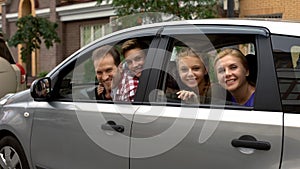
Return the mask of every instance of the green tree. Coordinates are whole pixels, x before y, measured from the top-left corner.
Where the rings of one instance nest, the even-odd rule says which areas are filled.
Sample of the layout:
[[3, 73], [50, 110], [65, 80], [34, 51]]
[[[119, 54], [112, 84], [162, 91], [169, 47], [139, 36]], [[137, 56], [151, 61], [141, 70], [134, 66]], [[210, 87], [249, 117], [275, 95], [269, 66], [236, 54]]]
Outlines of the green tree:
[[[193, 19], [208, 18], [212, 18], [216, 17], [217, 13], [217, 5], [218, 0], [113, 0], [112, 5], [116, 11], [119, 17], [129, 15], [140, 13], [155, 12], [161, 12], [174, 15], [180, 18], [185, 19]], [[100, 5], [104, 1], [109, 2], [109, 0], [97, 0], [97, 5]]]
[[8, 42], [8, 45], [18, 47], [16, 46], [20, 44], [22, 45], [21, 50], [21, 57], [23, 61], [27, 63], [26, 66], [28, 72], [30, 76], [31, 71], [28, 71], [29, 70], [31, 70], [31, 56], [32, 52], [36, 51], [36, 49], [40, 49], [40, 46], [43, 40], [44, 43], [47, 49], [48, 49], [53, 46], [53, 43], [60, 42], [60, 39], [56, 31], [58, 24], [56, 23], [50, 22], [48, 19], [39, 17], [35, 17], [31, 15], [27, 15], [17, 20], [16, 25], [18, 29], [17, 31], [11, 38]]

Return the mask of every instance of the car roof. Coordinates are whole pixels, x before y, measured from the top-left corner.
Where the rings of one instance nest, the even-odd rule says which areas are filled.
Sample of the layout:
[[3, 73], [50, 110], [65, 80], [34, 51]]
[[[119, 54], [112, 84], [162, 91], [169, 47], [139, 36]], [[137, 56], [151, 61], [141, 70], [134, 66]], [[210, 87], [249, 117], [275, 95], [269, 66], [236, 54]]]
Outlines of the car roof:
[[206, 19], [192, 20], [174, 21], [164, 22], [151, 24], [147, 24], [130, 28], [124, 29], [111, 34], [110, 35], [118, 34], [124, 32], [132, 31], [136, 30], [149, 28], [153, 27], [179, 25], [222, 25], [241, 26], [245, 26], [262, 27], [266, 28], [273, 34], [285, 35], [294, 36], [300, 36], [300, 22], [291, 21], [287, 21], [270, 19], [239, 19], [219, 18], [215, 18], [213, 19]]
[[204, 19], [202, 20], [195, 20], [187, 21], [191, 24], [206, 24], [225, 25], [231, 25], [244, 26], [248, 26], [263, 27], [269, 29], [269, 31], [273, 34], [277, 34], [295, 36], [299, 36], [300, 34], [299, 30], [300, 28], [300, 23], [298, 22], [288, 21], [276, 20], [264, 19], [266, 20], [260, 19], [262, 20], [256, 19], [208, 19]]
[[145, 29], [159, 27], [169, 26], [192, 25], [213, 25], [242, 26], [246, 26], [261, 27], [266, 28], [273, 34], [285, 35], [292, 36], [300, 36], [300, 22], [290, 21], [277, 20], [271, 19], [252, 19], [254, 18], [249, 19], [245, 18], [246, 19], [236, 18], [215, 18], [211, 19], [188, 20], [176, 21], [172, 21], [149, 24], [148, 24], [132, 27], [120, 30], [106, 35], [92, 42], [84, 47], [81, 48], [74, 53], [69, 57], [59, 64], [62, 65], [74, 56], [90, 46], [95, 44], [107, 38], [109, 38], [113, 36], [127, 32]]

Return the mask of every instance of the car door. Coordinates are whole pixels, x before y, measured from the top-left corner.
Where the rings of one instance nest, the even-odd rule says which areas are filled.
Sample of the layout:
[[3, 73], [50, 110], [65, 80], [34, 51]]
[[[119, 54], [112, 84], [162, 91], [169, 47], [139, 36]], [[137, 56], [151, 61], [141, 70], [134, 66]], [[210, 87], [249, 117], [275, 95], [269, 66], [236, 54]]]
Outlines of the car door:
[[[118, 49], [124, 40], [132, 38], [145, 37], [150, 46], [158, 29], [154, 29], [149, 30], [145, 29], [141, 31], [124, 32], [120, 35], [112, 36], [96, 43], [79, 52], [71, 59], [51, 73], [53, 92], [49, 101], [35, 101], [29, 106], [29, 110], [34, 111], [34, 122], [32, 131], [31, 150], [32, 158], [34, 165], [38, 168], [49, 168], [53, 169], [66, 168], [78, 169], [87, 168], [105, 168], [124, 169], [129, 168], [129, 158], [131, 127], [133, 115], [140, 106], [125, 102], [115, 102], [108, 100], [96, 100], [87, 93], [93, 91], [98, 84], [95, 80], [95, 74], [91, 57], [94, 50], [104, 45], [111, 45]], [[137, 103], [141, 97], [137, 96], [135, 100]], [[150, 49], [147, 53], [151, 53]]]
[[[166, 26], [161, 34], [162, 40], [154, 62], [155, 67], [151, 72], [150, 81], [145, 97], [145, 105], [140, 107], [135, 114], [132, 126], [132, 137], [131, 141], [130, 162], [131, 169], [145, 168], [167, 168], [178, 169], [187, 168], [191, 169], [202, 168], [259, 168], [272, 169], [279, 168], [281, 155], [283, 116], [280, 105], [280, 98], [275, 74], [269, 35], [267, 30], [263, 28], [244, 27], [240, 26], [194, 25], [178, 25], [176, 26]], [[254, 107], [249, 107], [227, 104], [226, 92], [218, 87], [213, 71], [214, 57], [224, 47], [229, 48], [237, 48], [248, 54], [256, 55], [255, 65], [248, 66], [256, 69], [257, 75]], [[169, 76], [174, 77], [173, 73], [176, 69], [176, 53], [181, 46], [189, 47], [211, 58], [206, 67], [209, 72], [212, 85], [216, 85], [213, 89], [210, 104], [188, 104], [167, 93], [169, 91], [176, 91], [173, 86], [177, 81], [168, 80]]]
[[[88, 61], [79, 64], [73, 63], [62, 67], [60, 71], [65, 73], [59, 73], [58, 76], [64, 76], [57, 80], [62, 82], [59, 86], [54, 86], [54, 90], [59, 87], [59, 96], [52, 101], [46, 102], [44, 101], [31, 103], [34, 110], [34, 122], [32, 132], [31, 148], [34, 165], [39, 168], [84, 168], [88, 166], [88, 168], [97, 168], [100, 166], [104, 168], [126, 168], [128, 165], [128, 161], [129, 141], [128, 137], [123, 137], [123, 135], [129, 135], [130, 131], [131, 119], [136, 107], [127, 110], [125, 113], [126, 118], [120, 115], [122, 111], [117, 106], [111, 102], [98, 102], [95, 100], [88, 100], [88, 98], [84, 98], [84, 87], [88, 88], [92, 88], [92, 84], [81, 86], [83, 81], [76, 83], [81, 74], [80, 71], [83, 65], [88, 65]], [[124, 132], [102, 130], [102, 125], [106, 125], [107, 121], [112, 121], [124, 127]], [[120, 152], [111, 152], [109, 146], [119, 147]], [[81, 85], [79, 89], [73, 85]], [[115, 153], [123, 154], [122, 157]], [[116, 110], [120, 110], [119, 114]], [[81, 92], [83, 93], [81, 98]]]
[[298, 152], [300, 151], [298, 146], [300, 138], [298, 132], [299, 134], [299, 124], [300, 102], [300, 60], [299, 56], [300, 50], [300, 40], [299, 36], [273, 35], [271, 36], [272, 42], [274, 62], [276, 67], [278, 82], [281, 95], [281, 100], [284, 113], [284, 143], [282, 163], [282, 168], [297, 168], [300, 164], [300, 156]]

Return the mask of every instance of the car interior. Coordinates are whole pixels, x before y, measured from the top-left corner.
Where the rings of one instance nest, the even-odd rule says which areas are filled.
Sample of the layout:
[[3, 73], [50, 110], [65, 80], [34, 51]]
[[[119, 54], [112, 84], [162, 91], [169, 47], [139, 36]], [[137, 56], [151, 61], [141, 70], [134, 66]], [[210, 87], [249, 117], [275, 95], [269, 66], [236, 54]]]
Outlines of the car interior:
[[164, 76], [160, 82], [160, 90], [162, 90], [164, 94], [157, 98], [157, 100], [162, 101], [169, 103], [185, 103], [178, 99], [176, 94], [180, 89], [181, 83], [178, 79], [178, 73], [176, 63], [176, 51], [183, 47], [188, 47], [192, 48], [195, 52], [207, 58], [207, 64], [205, 65], [209, 73], [211, 84], [213, 91], [214, 103], [210, 104], [225, 104], [231, 105], [231, 103], [226, 96], [226, 92], [218, 83], [215, 74], [213, 66], [214, 59], [218, 52], [225, 48], [236, 48], [241, 50], [244, 54], [248, 62], [250, 74], [247, 79], [253, 83], [251, 84], [256, 84], [257, 76], [257, 57], [255, 54], [255, 44], [254, 37], [250, 35], [233, 35], [231, 36], [219, 34], [208, 34], [210, 35], [180, 36], [172, 37], [173, 39], [172, 45], [169, 45], [173, 48], [167, 54], [169, 58], [163, 69], [162, 76]]

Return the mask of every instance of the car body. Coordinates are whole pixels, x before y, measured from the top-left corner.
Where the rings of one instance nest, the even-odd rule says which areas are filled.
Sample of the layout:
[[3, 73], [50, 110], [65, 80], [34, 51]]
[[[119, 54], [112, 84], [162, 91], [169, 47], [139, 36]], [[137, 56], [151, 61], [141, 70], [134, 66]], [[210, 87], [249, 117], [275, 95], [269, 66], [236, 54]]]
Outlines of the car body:
[[26, 89], [25, 76], [25, 70], [21, 64], [15, 62], [13, 57], [1, 33], [0, 34], [0, 43], [1, 48], [0, 61], [0, 80], [1, 78], [0, 87], [1, 85], [0, 94], [0, 98], [9, 93], [14, 93]]
[[[2, 165], [13, 167], [19, 165], [23, 168], [46, 169], [70, 168], [74, 169], [91, 168], [137, 169], [168, 168], [176, 169], [187, 168], [262, 168], [266, 169], [293, 168], [300, 166], [300, 123], [300, 71], [297, 66], [300, 50], [300, 24], [289, 22], [227, 19], [209, 19], [205, 20], [179, 21], [139, 26], [110, 34], [77, 51], [51, 71], [47, 77], [34, 81], [30, 89], [2, 99], [0, 110], [0, 153], [2, 157]], [[218, 83], [214, 77], [213, 66], [214, 57], [222, 48], [235, 47], [241, 50], [254, 61], [248, 63], [256, 84], [254, 106], [250, 107], [228, 104], [224, 96], [225, 92], [216, 88], [212, 88], [212, 98], [210, 104], [188, 104], [169, 96], [167, 92], [172, 90], [175, 82], [170, 79], [176, 69], [174, 63], [177, 49], [187, 46], [207, 55], [210, 61], [207, 66], [212, 83]], [[95, 73], [90, 59], [94, 50], [104, 45], [109, 45], [119, 47], [124, 41], [133, 38], [138, 38], [149, 45], [144, 67], [133, 103], [118, 101], [95, 100], [88, 97], [87, 91], [95, 87]], [[41, 96], [37, 94], [46, 83], [49, 84], [47, 95]]]

